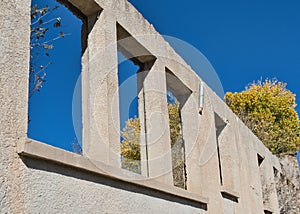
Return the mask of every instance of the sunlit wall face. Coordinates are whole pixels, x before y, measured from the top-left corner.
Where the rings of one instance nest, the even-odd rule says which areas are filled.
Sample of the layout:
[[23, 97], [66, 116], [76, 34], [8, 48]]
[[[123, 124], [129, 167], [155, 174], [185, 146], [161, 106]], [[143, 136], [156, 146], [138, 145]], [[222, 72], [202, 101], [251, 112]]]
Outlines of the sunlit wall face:
[[[32, 7], [44, 8], [49, 7], [49, 9], [43, 12], [38, 12], [32, 20], [31, 25], [32, 30], [31, 37], [31, 56], [30, 63], [31, 69], [30, 73], [29, 94], [29, 112], [28, 137], [70, 151], [81, 152], [81, 131], [82, 127], [81, 120], [81, 83], [80, 79], [81, 69], [81, 56], [82, 52], [81, 41], [81, 30], [83, 22], [68, 9], [63, 5], [53, 0], [43, 0], [45, 1], [32, 0]], [[72, 101], [76, 110], [74, 115], [78, 118], [77, 123], [77, 130], [75, 134], [72, 118]], [[36, 37], [36, 28], [43, 28], [47, 29], [43, 35]], [[73, 103], [73, 96], [77, 80], [77, 97]]]

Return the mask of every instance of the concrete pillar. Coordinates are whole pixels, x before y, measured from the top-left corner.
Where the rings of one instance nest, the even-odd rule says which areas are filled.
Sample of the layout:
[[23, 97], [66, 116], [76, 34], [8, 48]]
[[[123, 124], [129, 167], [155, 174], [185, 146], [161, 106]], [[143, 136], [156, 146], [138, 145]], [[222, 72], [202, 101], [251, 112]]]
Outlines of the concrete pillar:
[[83, 154], [93, 161], [99, 161], [113, 166], [120, 167], [119, 115], [118, 99], [113, 99], [114, 97], [118, 97], [118, 79], [117, 74], [118, 70], [117, 51], [116, 20], [113, 14], [104, 10], [100, 15], [92, 30], [89, 35], [88, 42], [88, 47], [83, 59], [84, 64], [83, 67]]
[[[172, 169], [171, 148], [169, 128], [168, 111], [167, 105], [166, 90], [166, 86], [165, 67], [157, 60], [149, 72], [144, 78], [143, 87], [143, 92], [145, 105], [144, 114], [144, 118], [146, 129], [146, 140], [148, 160], [148, 172], [149, 178], [158, 180], [166, 184], [173, 185]], [[145, 158], [143, 154], [143, 158]]]
[[[217, 141], [219, 145], [219, 149], [221, 166], [222, 184], [224, 188], [232, 191], [232, 193], [236, 192], [237, 194], [239, 191], [239, 182], [238, 177], [239, 173], [238, 168], [238, 160], [237, 156], [238, 152], [236, 147], [236, 143], [235, 128], [231, 123], [230, 125], [230, 121], [224, 121], [225, 125], [224, 129], [217, 135]], [[223, 118], [223, 120], [228, 120], [225, 118]]]
[[[199, 121], [198, 117], [199, 117], [197, 101], [195, 94], [187, 94], [185, 100], [186, 100], [184, 104], [181, 109], [181, 110], [182, 132], [184, 141], [185, 153], [185, 161], [187, 177], [187, 189], [192, 191], [194, 184], [192, 183], [197, 183], [197, 179], [193, 178], [192, 172], [190, 171], [194, 170], [199, 171], [199, 165], [194, 168], [192, 166], [193, 164], [189, 161], [192, 159], [193, 153], [192, 153], [196, 146], [197, 142], [199, 127]], [[191, 188], [188, 186], [191, 185]]]
[[223, 208], [222, 199], [220, 191], [220, 187], [219, 172], [217, 151], [216, 140], [216, 134], [214, 121], [213, 96], [210, 92], [208, 87], [204, 86], [204, 106], [202, 115], [195, 116], [197, 119], [198, 134], [196, 140], [196, 144], [187, 157], [188, 189], [189, 191], [203, 195], [209, 198], [209, 213], [219, 213]]
[[148, 164], [147, 140], [146, 137], [147, 132], [145, 116], [145, 104], [144, 99], [145, 101], [144, 92], [144, 81], [151, 68], [143, 68], [145, 69], [141, 70], [137, 73], [138, 87], [138, 110], [140, 121], [140, 131], [141, 129], [140, 136], [140, 145], [141, 151], [140, 149], [141, 155], [141, 174], [145, 177], [149, 177]]

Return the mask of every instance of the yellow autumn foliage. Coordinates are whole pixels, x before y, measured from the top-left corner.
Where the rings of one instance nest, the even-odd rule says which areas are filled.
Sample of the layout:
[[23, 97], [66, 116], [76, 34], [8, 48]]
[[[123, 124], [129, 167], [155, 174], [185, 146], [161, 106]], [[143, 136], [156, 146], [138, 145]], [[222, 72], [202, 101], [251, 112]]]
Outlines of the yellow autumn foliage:
[[[140, 118], [129, 118], [126, 122], [125, 128], [121, 132], [121, 138], [122, 136], [121, 146], [122, 168], [138, 173], [141, 173], [141, 162], [140, 139]], [[171, 141], [172, 155], [173, 175], [174, 185], [181, 188], [185, 188], [184, 168], [183, 157], [183, 142], [181, 136], [181, 127], [179, 103], [169, 103], [168, 106], [169, 119], [170, 135]]]
[[169, 123], [170, 130], [171, 146], [173, 147], [176, 142], [180, 136], [181, 128], [181, 124], [179, 112], [179, 104], [177, 103], [169, 103], [168, 105]]
[[169, 124], [170, 132], [171, 145], [172, 163], [173, 185], [184, 189], [186, 189], [186, 179], [184, 161], [184, 143], [181, 134], [181, 126], [180, 109], [178, 101], [173, 103], [168, 103]]
[[224, 99], [227, 104], [253, 132], [269, 149], [272, 153], [277, 155], [282, 154], [295, 154], [300, 148], [300, 128], [298, 115], [295, 109], [296, 105], [295, 96], [291, 91], [286, 88], [286, 83], [267, 79], [264, 82], [260, 81], [252, 83], [245, 91], [232, 93], [233, 92], [226, 92]]
[[139, 118], [128, 118], [130, 119], [126, 121], [126, 125], [125, 127], [121, 132], [122, 141], [121, 142], [121, 150], [122, 164], [122, 168], [127, 169], [134, 172], [141, 173], [141, 166], [140, 159], [141, 161], [140, 142], [140, 122]]

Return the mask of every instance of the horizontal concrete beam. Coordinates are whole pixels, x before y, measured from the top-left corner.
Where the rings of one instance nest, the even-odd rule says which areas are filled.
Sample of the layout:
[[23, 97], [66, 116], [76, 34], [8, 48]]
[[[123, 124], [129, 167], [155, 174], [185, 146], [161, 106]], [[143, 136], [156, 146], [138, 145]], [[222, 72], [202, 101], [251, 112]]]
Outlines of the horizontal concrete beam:
[[28, 139], [25, 143], [22, 151], [19, 151], [19, 155], [22, 157], [30, 157], [50, 161], [72, 167], [98, 174], [99, 176], [103, 176], [108, 177], [117, 181], [124, 182], [146, 188], [151, 189], [164, 194], [171, 196], [170, 198], [180, 198], [185, 200], [188, 205], [193, 205], [205, 210], [208, 210], [208, 206], [209, 198], [201, 196], [173, 186], [164, 184], [162, 183], [135, 173], [122, 169], [107, 165], [98, 161], [91, 160], [88, 158], [78, 154], [74, 153], [55, 147], [46, 144], [32, 139]]

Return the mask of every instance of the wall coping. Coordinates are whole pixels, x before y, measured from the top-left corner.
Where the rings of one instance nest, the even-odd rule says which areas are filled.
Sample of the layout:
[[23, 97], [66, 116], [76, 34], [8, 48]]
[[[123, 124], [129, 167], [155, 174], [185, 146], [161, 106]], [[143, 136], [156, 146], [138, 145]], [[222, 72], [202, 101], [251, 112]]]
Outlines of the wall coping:
[[208, 197], [205, 197], [198, 194], [192, 193], [182, 189], [169, 185], [162, 183], [150, 178], [145, 177], [139, 174], [134, 173], [124, 169], [108, 165], [98, 161], [92, 161], [87, 157], [52, 146], [29, 138], [27, 138], [23, 146], [19, 148], [18, 154], [22, 157], [27, 157], [40, 159], [49, 161], [71, 167], [94, 173], [100, 176], [104, 176], [114, 180], [128, 183], [165, 193], [171, 196], [175, 196], [198, 204], [202, 209], [207, 210], [207, 208], [209, 201]]

